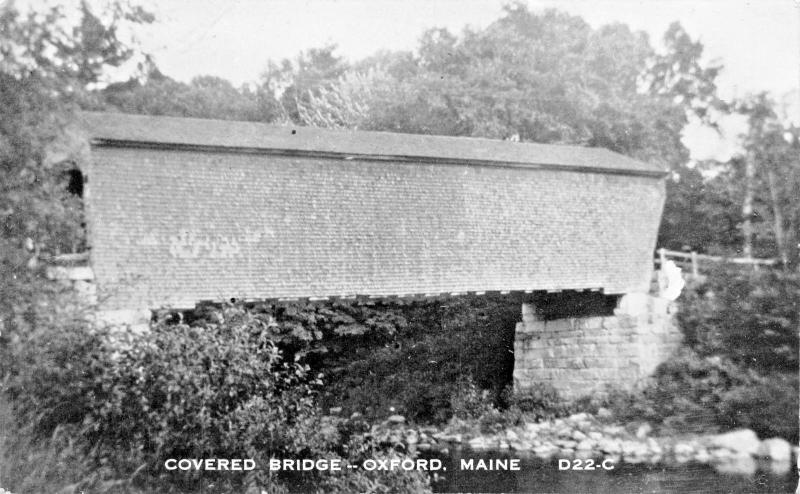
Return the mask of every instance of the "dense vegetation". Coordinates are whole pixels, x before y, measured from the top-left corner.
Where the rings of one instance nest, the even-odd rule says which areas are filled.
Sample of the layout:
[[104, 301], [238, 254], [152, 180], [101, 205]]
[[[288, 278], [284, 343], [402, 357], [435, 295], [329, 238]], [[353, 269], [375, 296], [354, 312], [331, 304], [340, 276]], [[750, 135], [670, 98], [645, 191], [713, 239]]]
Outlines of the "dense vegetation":
[[[205, 308], [178, 321], [165, 316], [147, 335], [125, 342], [88, 326], [80, 305], [42, 275], [50, 256], [86, 249], [81, 201], [69, 188], [70, 180], [86, 159], [84, 143], [69, 131], [72, 110], [91, 109], [466, 136], [601, 146], [664, 165], [672, 171], [658, 245], [731, 255], [742, 254], [780, 258], [783, 269], [752, 273], [718, 272], [683, 295], [680, 322], [687, 341], [680, 355], [660, 367], [651, 386], [638, 394], [619, 394], [607, 403], [621, 420], [649, 420], [676, 431], [751, 427], [762, 435], [797, 439], [798, 302], [797, 243], [800, 226], [798, 129], [781, 119], [781, 108], [763, 93], [724, 103], [716, 97], [715, 79], [721, 67], [701, 64], [702, 46], [675, 23], [664, 36], [664, 50], [656, 51], [645, 36], [619, 24], [594, 29], [580, 18], [554, 11], [535, 13], [518, 4], [509, 5], [500, 19], [483, 29], [454, 34], [437, 28], [423, 34], [415, 52], [378, 53], [362, 61], [346, 62], [332, 45], [302, 53], [295, 59], [272, 63], [258, 84], [238, 88], [222, 78], [202, 76], [187, 83], [172, 80], [122, 35], [124, 28], [155, 21], [151, 14], [126, 2], [108, 1], [101, 12], [83, 1], [75, 13], [56, 7], [25, 15], [7, 2], [0, 13], [0, 441], [3, 487], [18, 492], [40, 492], [58, 486], [102, 492], [277, 491], [297, 485], [326, 492], [421, 492], [428, 480], [416, 474], [273, 477], [262, 471], [248, 476], [167, 476], [159, 466], [167, 456], [247, 456], [263, 460], [273, 455], [357, 458], [412, 454], [395, 448], [389, 431], [368, 424], [398, 412], [421, 424], [479, 417], [489, 426], [526, 417], [553, 417], [596, 402], [566, 404], [544, 386], [528, 396], [509, 395], [513, 323], [518, 319], [519, 299], [480, 297], [405, 303], [348, 302]], [[690, 163], [680, 133], [691, 117], [710, 124], [727, 113], [747, 116], [750, 125], [740, 154], [725, 163]], [[136, 67], [127, 81], [108, 84], [107, 73], [128, 64]]]
[[[368, 458], [404, 458], [409, 452], [397, 450], [387, 431], [383, 433], [356, 417], [350, 420], [322, 416], [315, 400], [321, 386], [321, 376], [310, 372], [308, 365], [287, 361], [277, 341], [286, 328], [276, 328], [267, 314], [230, 306], [213, 312], [213, 319], [198, 319], [193, 325], [158, 323], [145, 335], [134, 337], [89, 329], [79, 316], [72, 319], [73, 324], [51, 327], [44, 324], [2, 349], [6, 397], [12, 405], [13, 417], [8, 423], [21, 428], [17, 441], [44, 438], [61, 447], [65, 437], [71, 446], [64, 457], [44, 466], [55, 469], [66, 460], [71, 469], [57, 483], [73, 480], [75, 488], [103, 491], [164, 492], [282, 492], [299, 488], [323, 492], [426, 492], [429, 481], [423, 472], [368, 472], [277, 474], [264, 468], [271, 458], [339, 458], [358, 463]], [[252, 458], [260, 468], [248, 473], [206, 472], [169, 473], [163, 466], [167, 458]], [[0, 459], [6, 464], [22, 467], [4, 471], [4, 482], [22, 492], [43, 488], [30, 476], [28, 460], [8, 451]]]
[[680, 354], [659, 367], [653, 384], [640, 395], [616, 394], [611, 404], [622, 418], [651, 420], [673, 430], [698, 432], [741, 427], [751, 428], [763, 437], [781, 436], [795, 443], [798, 438], [797, 411], [800, 407], [798, 392], [798, 355], [800, 351], [798, 329], [800, 313], [800, 279], [798, 275], [769, 270], [757, 272], [734, 270], [720, 270], [713, 273], [702, 283], [689, 290], [681, 299], [681, 308], [678, 319], [685, 338], [685, 345]]

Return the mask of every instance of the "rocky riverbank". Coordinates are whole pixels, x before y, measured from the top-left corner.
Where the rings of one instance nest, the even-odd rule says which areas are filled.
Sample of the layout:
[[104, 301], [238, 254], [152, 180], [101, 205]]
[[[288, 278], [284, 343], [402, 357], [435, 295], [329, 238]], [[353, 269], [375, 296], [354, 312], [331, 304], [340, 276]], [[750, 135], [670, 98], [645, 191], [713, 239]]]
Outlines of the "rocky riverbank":
[[711, 465], [722, 473], [753, 474], [759, 469], [777, 474], [787, 474], [797, 455], [797, 449], [781, 438], [760, 440], [752, 430], [744, 429], [713, 435], [688, 435], [677, 437], [659, 437], [651, 435], [653, 429], [646, 423], [622, 426], [586, 413], [581, 413], [565, 418], [500, 428], [494, 433], [481, 432], [479, 427], [470, 422], [453, 420], [444, 429], [426, 428], [407, 428], [402, 417], [396, 415], [379, 427], [389, 428], [386, 432], [397, 435], [396, 440], [411, 450], [430, 451], [446, 454], [455, 448], [483, 451], [501, 451], [524, 455], [532, 455], [547, 460], [555, 458], [609, 460], [616, 462], [659, 464], [669, 466], [677, 466], [691, 462]]

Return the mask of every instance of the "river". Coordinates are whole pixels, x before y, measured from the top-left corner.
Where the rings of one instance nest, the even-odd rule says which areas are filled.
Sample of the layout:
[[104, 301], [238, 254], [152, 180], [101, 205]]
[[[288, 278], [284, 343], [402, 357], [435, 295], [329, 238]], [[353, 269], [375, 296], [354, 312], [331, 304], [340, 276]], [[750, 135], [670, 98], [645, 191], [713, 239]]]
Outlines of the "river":
[[[577, 471], [560, 471], [556, 461], [549, 462], [533, 457], [524, 457], [501, 453], [487, 453], [471, 451], [454, 451], [448, 456], [439, 456], [447, 470], [433, 481], [434, 492], [549, 493], [577, 494], [584, 493], [699, 493], [751, 494], [756, 493], [794, 493], [797, 483], [797, 471], [793, 467], [787, 475], [777, 475], [760, 472], [750, 476], [720, 474], [708, 465], [688, 464], [678, 467], [665, 467], [641, 464], [618, 464], [613, 470]], [[506, 459], [518, 456], [521, 460], [519, 471], [481, 471], [459, 470], [460, 459]]]

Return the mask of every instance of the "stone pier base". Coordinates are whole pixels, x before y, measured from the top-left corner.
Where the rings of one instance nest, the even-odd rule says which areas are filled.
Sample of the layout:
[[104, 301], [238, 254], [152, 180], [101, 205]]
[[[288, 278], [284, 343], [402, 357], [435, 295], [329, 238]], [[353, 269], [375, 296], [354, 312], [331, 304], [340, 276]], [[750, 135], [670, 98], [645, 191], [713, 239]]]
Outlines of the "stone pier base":
[[613, 315], [607, 316], [561, 319], [545, 321], [537, 318], [535, 308], [528, 304], [522, 304], [522, 322], [517, 323], [514, 348], [515, 355], [514, 388], [516, 392], [523, 392], [538, 383], [550, 384], [566, 399], [604, 392], [609, 386], [630, 390], [651, 375], [657, 366], [668, 358], [680, 346], [681, 334], [675, 323], [672, 302], [646, 294], [630, 294], [622, 297]]

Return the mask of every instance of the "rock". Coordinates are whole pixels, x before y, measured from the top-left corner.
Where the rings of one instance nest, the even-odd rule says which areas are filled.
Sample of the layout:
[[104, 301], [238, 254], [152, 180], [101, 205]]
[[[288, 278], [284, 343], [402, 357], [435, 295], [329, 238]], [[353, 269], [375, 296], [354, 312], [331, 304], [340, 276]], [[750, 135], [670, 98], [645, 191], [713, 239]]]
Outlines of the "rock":
[[699, 448], [694, 455], [694, 460], [698, 462], [703, 464], [707, 463], [711, 460], [711, 456], [708, 451], [704, 448]]
[[419, 441], [419, 434], [414, 430], [412, 429], [407, 432], [405, 439], [405, 442], [410, 445], [417, 444]]
[[605, 408], [601, 407], [602, 408], [599, 408], [596, 415], [600, 419], [606, 420], [612, 418], [613, 416], [612, 412], [609, 410]]
[[579, 442], [586, 439], [587, 437], [584, 433], [578, 430], [576, 430], [572, 433], [571, 438], [576, 441]]
[[642, 443], [634, 441], [623, 441], [621, 446], [624, 460], [629, 463], [641, 463], [645, 461], [649, 454], [647, 446]]
[[728, 474], [747, 475], [751, 475], [755, 473], [757, 469], [757, 465], [755, 459], [749, 455], [740, 454], [731, 457], [731, 458], [724, 461], [715, 462], [715, 468], [718, 472]]
[[577, 414], [571, 415], [568, 419], [569, 421], [577, 423], [584, 422], [588, 421], [590, 417], [587, 413], [579, 413]]
[[598, 444], [599, 448], [604, 452], [612, 455], [616, 455], [621, 454], [622, 450], [621, 446], [618, 441], [610, 438], [602, 438]]
[[762, 441], [758, 453], [759, 456], [766, 457], [776, 462], [790, 462], [792, 453], [790, 443], [782, 438], [773, 438]]
[[738, 455], [734, 452], [726, 448], [719, 448], [710, 450], [710, 455], [712, 459], [716, 462], [725, 462]]
[[575, 450], [572, 448], [560, 448], [559, 453], [562, 457], [569, 458], [573, 457]]
[[333, 407], [329, 409], [329, 413], [333, 415], [337, 415], [341, 413], [342, 411], [342, 407]]
[[580, 451], [581, 450], [585, 451], [588, 450], [593, 450], [595, 445], [594, 441], [588, 439], [584, 439], [577, 444], [576, 449]]
[[519, 437], [513, 430], [510, 429], [506, 430], [506, 438], [510, 441], [516, 441], [520, 438]]
[[588, 433], [588, 437], [596, 441], [603, 439], [603, 435], [599, 432], [595, 431], [592, 431]]
[[558, 439], [554, 441], [554, 444], [562, 448], [566, 448], [573, 449], [577, 446], [577, 442], [572, 440], [566, 439]]
[[461, 443], [463, 439], [461, 434], [448, 434], [440, 433], [434, 435], [435, 439], [441, 441], [448, 442]]
[[405, 417], [401, 415], [397, 414], [396, 414], [389, 416], [386, 421], [387, 422], [391, 424], [401, 424], [405, 422]]
[[555, 454], [559, 452], [559, 448], [552, 444], [547, 442], [533, 448], [533, 451], [536, 456], [543, 459], [548, 459], [552, 458]]
[[538, 423], [526, 423], [525, 425], [525, 429], [527, 433], [533, 434], [538, 433], [541, 427]]
[[555, 435], [558, 437], [565, 438], [569, 438], [572, 436], [573, 430], [567, 427], [561, 427], [555, 431]]
[[785, 462], [781, 461], [768, 461], [767, 467], [773, 474], [778, 475], [784, 475], [788, 473], [792, 468], [792, 464], [788, 461]]
[[602, 429], [603, 433], [608, 436], [616, 436], [621, 435], [624, 433], [625, 429], [621, 426], [607, 426]]
[[694, 452], [694, 448], [690, 445], [685, 443], [676, 443], [673, 449], [673, 451], [675, 458], [678, 463], [685, 463], [691, 460]]
[[649, 423], [644, 423], [637, 428], [636, 436], [637, 438], [642, 439], [646, 438], [652, 431], [652, 425], [651, 427]]
[[710, 437], [710, 445], [717, 448], [725, 448], [737, 455], [758, 455], [761, 444], [756, 434], [752, 430], [746, 429], [740, 429]]
[[350, 417], [351, 420], [356, 420], [361, 418], [362, 416], [362, 414], [358, 412], [354, 412]]
[[483, 450], [490, 449], [492, 445], [488, 439], [482, 436], [478, 436], [470, 440], [468, 444], [471, 449], [479, 450]]
[[515, 442], [510, 442], [510, 445], [511, 449], [518, 451], [530, 451], [532, 448], [532, 444], [524, 441], [513, 441]]

